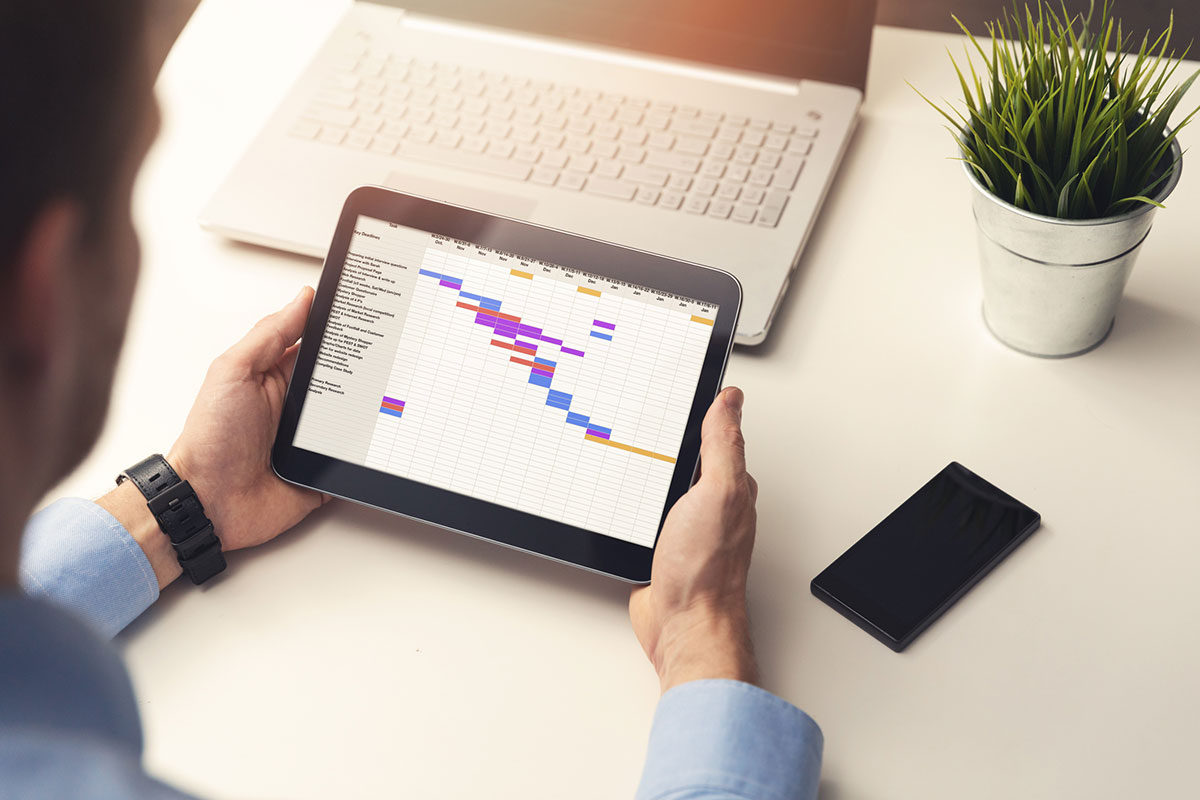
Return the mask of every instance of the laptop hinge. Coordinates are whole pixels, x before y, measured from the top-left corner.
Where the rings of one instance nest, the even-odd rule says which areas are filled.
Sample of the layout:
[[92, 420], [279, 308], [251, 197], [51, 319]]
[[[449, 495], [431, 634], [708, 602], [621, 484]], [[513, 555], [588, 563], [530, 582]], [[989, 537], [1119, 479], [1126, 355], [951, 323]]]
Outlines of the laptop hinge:
[[555, 54], [588, 59], [621, 66], [644, 69], [739, 87], [791, 96], [799, 95], [799, 81], [754, 73], [721, 69], [689, 62], [524, 33], [454, 22], [441, 18], [421, 15], [406, 11], [401, 24], [410, 29], [435, 33], [442, 33]]

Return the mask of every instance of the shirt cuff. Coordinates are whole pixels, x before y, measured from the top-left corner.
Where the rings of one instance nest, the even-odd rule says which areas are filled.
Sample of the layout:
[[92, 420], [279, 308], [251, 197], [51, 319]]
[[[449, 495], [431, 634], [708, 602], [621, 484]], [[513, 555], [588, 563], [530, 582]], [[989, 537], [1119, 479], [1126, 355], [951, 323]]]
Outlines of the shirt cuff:
[[684, 683], [666, 692], [660, 700], [652, 728], [645, 767], [636, 800], [682, 800], [686, 798], [734, 797], [749, 800], [816, 800], [824, 737], [815, 722], [804, 712], [772, 694], [747, 683], [728, 680], [703, 680]]
[[104, 636], [113, 637], [159, 597], [157, 578], [143, 551], [126, 529], [108, 512], [93, 502], [78, 498], [64, 498], [55, 502], [33, 516], [25, 528], [20, 561], [20, 581], [27, 594], [43, 597], [77, 615]]

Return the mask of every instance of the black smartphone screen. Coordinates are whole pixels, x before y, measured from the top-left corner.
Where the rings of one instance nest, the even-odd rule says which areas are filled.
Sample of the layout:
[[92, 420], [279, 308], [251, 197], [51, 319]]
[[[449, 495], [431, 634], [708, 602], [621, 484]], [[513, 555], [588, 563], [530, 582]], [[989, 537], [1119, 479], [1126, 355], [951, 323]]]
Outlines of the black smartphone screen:
[[951, 463], [845, 552], [812, 581], [812, 592], [897, 652], [903, 648], [1039, 526], [1041, 515], [959, 464]]

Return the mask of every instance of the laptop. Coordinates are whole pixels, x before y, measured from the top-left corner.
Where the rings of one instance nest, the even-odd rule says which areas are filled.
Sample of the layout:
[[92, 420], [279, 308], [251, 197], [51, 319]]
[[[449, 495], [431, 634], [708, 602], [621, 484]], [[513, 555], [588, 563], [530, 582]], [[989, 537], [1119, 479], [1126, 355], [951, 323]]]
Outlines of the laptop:
[[318, 257], [325, 255], [345, 197], [360, 184], [378, 185], [729, 271], [741, 281], [745, 297], [734, 341], [747, 346], [763, 342], [853, 130], [863, 95], [875, 0], [749, 0], [703, 3], [689, 0], [360, 0], [354, 2], [200, 215], [202, 227], [235, 239]]

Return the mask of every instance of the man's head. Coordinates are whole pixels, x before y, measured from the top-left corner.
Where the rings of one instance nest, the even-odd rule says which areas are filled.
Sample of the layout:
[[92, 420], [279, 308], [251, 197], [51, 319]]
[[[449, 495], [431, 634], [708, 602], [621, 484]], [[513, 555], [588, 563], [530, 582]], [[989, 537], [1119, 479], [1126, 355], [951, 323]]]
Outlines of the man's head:
[[0, 500], [22, 502], [18, 491], [37, 497], [84, 456], [100, 432], [138, 270], [139, 252], [130, 209], [133, 181], [158, 124], [145, 38], [145, 0], [108, 0], [86, 3], [63, 0], [29, 0], [0, 5], [0, 96], [5, 106], [0, 118], [0, 463]]

